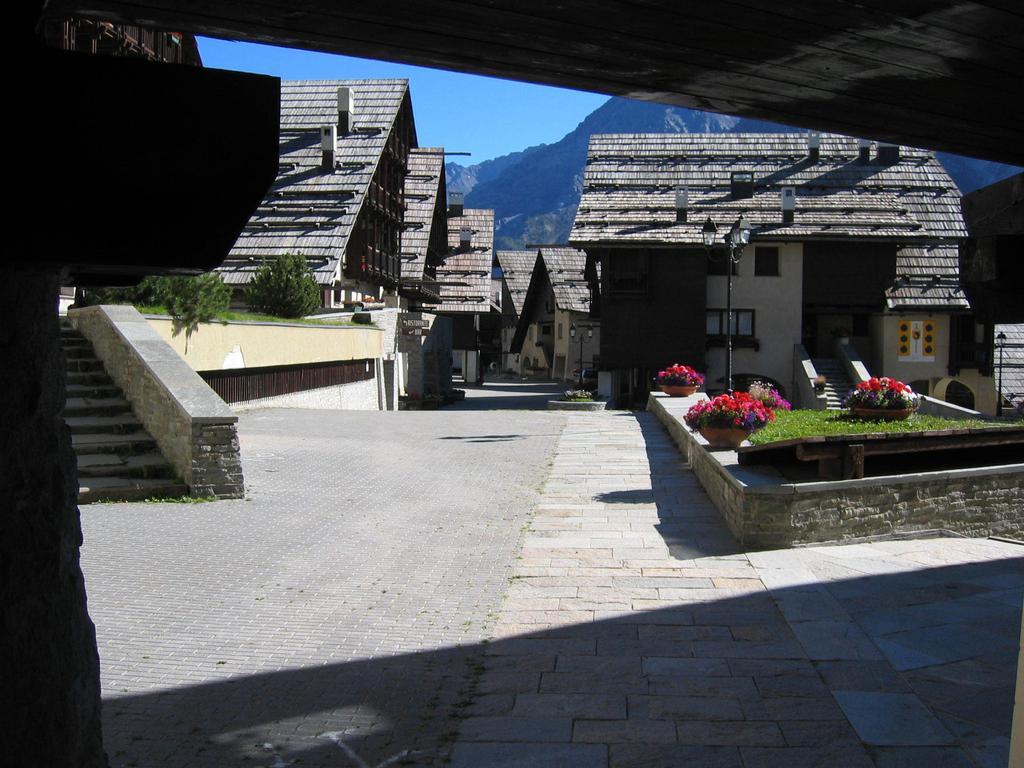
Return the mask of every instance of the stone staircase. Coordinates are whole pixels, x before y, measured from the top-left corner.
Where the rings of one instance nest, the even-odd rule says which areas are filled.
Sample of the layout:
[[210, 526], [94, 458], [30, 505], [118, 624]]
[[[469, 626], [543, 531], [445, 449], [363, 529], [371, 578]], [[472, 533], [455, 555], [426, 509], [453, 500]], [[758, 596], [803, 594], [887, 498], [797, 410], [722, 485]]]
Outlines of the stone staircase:
[[73, 449], [76, 453], [79, 481], [78, 504], [100, 501], [136, 500], [154, 497], [183, 496], [188, 494], [188, 487], [176, 479], [172, 468], [160, 453], [154, 440], [132, 413], [128, 402], [104, 370], [102, 362], [96, 358], [91, 344], [80, 334], [65, 324], [61, 327], [61, 342], [67, 361], [67, 386], [64, 418], [71, 431]]
[[827, 398], [827, 409], [832, 410], [842, 410], [842, 402], [852, 385], [842, 365], [834, 358], [813, 358], [811, 361], [818, 374], [826, 376], [825, 394]]

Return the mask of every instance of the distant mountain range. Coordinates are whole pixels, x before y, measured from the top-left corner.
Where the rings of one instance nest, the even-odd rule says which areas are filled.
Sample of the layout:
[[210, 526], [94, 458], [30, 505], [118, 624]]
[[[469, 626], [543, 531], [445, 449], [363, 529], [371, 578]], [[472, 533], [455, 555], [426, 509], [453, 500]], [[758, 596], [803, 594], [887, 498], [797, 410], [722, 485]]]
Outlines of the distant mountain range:
[[[567, 239], [580, 197], [589, 136], [598, 133], [674, 132], [683, 133], [732, 132], [780, 132], [802, 130], [768, 122], [619, 98], [611, 98], [588, 116], [571, 132], [555, 143], [539, 145], [474, 165], [446, 164], [447, 190], [466, 192], [466, 207], [495, 209], [496, 247], [503, 249], [519, 248], [528, 243], [562, 243]], [[938, 152], [939, 158], [964, 194], [1020, 171], [1014, 166]]]

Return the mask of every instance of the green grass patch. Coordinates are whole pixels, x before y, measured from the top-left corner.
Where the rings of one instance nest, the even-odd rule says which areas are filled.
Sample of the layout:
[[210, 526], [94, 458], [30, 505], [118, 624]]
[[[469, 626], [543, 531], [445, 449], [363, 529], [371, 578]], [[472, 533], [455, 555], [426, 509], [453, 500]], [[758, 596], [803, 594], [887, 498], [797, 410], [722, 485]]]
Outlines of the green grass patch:
[[[217, 313], [215, 320], [222, 322], [236, 321], [241, 322], [260, 322], [297, 324], [319, 326], [349, 326], [356, 325], [349, 319], [324, 319], [286, 318], [269, 315], [233, 310]], [[166, 307], [158, 305], [135, 305], [139, 312], [144, 314], [161, 315], [170, 315]], [[371, 327], [364, 324], [360, 327]]]
[[1024, 421], [988, 421], [977, 419], [951, 419], [937, 416], [914, 414], [904, 421], [861, 420], [850, 415], [845, 411], [807, 410], [794, 410], [789, 412], [776, 411], [776, 421], [751, 435], [750, 442], [756, 445], [815, 436], [836, 435], [850, 435], [874, 433], [896, 433], [1024, 425]]

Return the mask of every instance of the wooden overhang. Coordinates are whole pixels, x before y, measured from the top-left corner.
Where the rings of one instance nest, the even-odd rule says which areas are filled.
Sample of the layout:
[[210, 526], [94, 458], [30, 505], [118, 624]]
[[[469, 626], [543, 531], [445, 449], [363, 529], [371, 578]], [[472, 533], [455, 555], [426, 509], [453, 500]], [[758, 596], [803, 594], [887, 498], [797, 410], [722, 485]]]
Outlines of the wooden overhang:
[[11, 179], [25, 185], [32, 179], [44, 182], [37, 193], [17, 196], [27, 213], [28, 225], [19, 228], [13, 251], [31, 268], [65, 267], [68, 282], [105, 285], [132, 284], [147, 274], [195, 274], [219, 266], [277, 174], [280, 98], [278, 78], [135, 59], [39, 48], [29, 51], [32, 76], [12, 79], [18, 112], [32, 117], [34, 144], [40, 151], [14, 153]]
[[47, 18], [75, 14], [194, 32], [198, 34], [383, 59], [593, 91], [787, 123], [1024, 165], [1020, 127], [1024, 113], [1024, 80], [1019, 76], [1024, 55], [1024, 12], [1011, 0], [700, 0], [681, 4], [672, 0], [566, 0], [557, 4], [538, 0], [403, 0], [387, 3], [338, 3], [328, 0], [246, 2], [229, 0], [52, 0], [45, 8]]
[[858, 479], [865, 477], [864, 458], [871, 456], [915, 455], [961, 450], [992, 449], [1001, 452], [999, 463], [1011, 463], [1020, 460], [1024, 454], [1024, 426], [1006, 426], [897, 433], [874, 433], [854, 435], [816, 436], [737, 448], [737, 459], [740, 466], [792, 463], [796, 461], [817, 463], [819, 477], [826, 479]]

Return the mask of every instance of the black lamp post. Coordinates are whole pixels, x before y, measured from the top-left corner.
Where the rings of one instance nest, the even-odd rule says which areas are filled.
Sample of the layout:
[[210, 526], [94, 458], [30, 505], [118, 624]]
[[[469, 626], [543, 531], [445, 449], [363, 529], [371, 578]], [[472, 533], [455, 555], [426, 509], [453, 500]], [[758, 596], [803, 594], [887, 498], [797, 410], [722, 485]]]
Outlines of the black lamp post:
[[583, 377], [583, 349], [584, 339], [591, 340], [593, 336], [593, 328], [590, 326], [580, 326], [579, 332], [573, 322], [569, 328], [570, 337], [574, 339], [579, 335], [579, 342], [580, 346], [579, 355], [579, 363], [578, 367], [579, 373], [579, 379], [582, 383]]
[[996, 337], [997, 346], [999, 351], [998, 368], [996, 415], [1001, 417], [1003, 410], [1002, 406], [1003, 398], [1002, 391], [1003, 369], [1003, 351], [1007, 337], [1004, 332], [999, 332]]
[[[726, 333], [726, 357], [725, 388], [727, 393], [731, 394], [733, 390], [732, 373], [732, 354], [733, 318], [731, 297], [733, 281], [733, 266], [739, 262], [743, 249], [750, 241], [751, 233], [751, 226], [743, 213], [733, 224], [726, 236], [726, 243], [728, 250], [726, 269], [727, 282]], [[709, 215], [702, 228], [702, 236], [705, 247], [710, 251], [717, 233], [717, 227]]]

